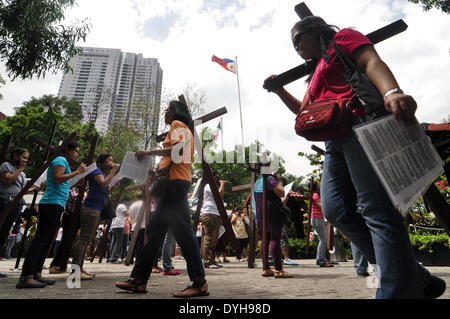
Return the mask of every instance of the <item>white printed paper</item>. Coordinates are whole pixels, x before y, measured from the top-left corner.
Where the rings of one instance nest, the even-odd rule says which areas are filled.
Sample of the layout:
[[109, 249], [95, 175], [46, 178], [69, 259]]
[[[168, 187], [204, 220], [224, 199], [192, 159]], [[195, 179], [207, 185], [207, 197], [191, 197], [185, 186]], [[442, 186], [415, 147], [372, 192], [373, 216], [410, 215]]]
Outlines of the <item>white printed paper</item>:
[[147, 178], [149, 169], [152, 161], [152, 156], [144, 156], [142, 160], [138, 161], [136, 157], [134, 152], [127, 151], [127, 152], [120, 167], [120, 170], [118, 174], [122, 177], [126, 177], [134, 180], [138, 182], [145, 182]]
[[119, 181], [124, 177], [119, 173], [115, 175], [112, 179], [109, 185], [107, 186], [110, 188], [111, 188]]
[[379, 178], [391, 199], [393, 205], [399, 208], [404, 216], [414, 203], [428, 188], [433, 181], [443, 173], [443, 162], [429, 139], [425, 134], [421, 125], [407, 126], [401, 121], [396, 120], [392, 114], [379, 119], [354, 127], [356, 135]]
[[97, 166], [95, 162], [88, 166], [86, 171], [78, 175], [77, 175], [70, 180], [70, 187], [72, 187], [78, 183], [82, 178], [86, 176], [97, 168]]
[[35, 182], [33, 185], [38, 188], [42, 185], [42, 183], [46, 181], [48, 169], [47, 168]]

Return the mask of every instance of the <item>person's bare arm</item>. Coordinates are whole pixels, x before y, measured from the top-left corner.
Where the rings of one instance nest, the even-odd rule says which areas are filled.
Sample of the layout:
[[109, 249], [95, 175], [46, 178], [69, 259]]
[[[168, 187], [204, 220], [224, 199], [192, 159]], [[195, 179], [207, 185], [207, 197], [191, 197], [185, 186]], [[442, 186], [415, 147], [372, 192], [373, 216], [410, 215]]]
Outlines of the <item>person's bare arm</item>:
[[[293, 96], [287, 91], [282, 87], [278, 89], [273, 91], [273, 93], [277, 94], [283, 102], [289, 109], [292, 112], [296, 115], [298, 114], [301, 106], [302, 102]], [[276, 77], [276, 75], [272, 75], [267, 78], [267, 79], [271, 79], [275, 77]]]
[[112, 166], [112, 168], [110, 172], [106, 178], [101, 174], [95, 175], [95, 177], [94, 177], [96, 181], [102, 188], [106, 188], [110, 183], [114, 176], [120, 166], [120, 164], [117, 164], [113, 163]]
[[64, 174], [65, 170], [64, 166], [57, 165], [53, 167], [53, 180], [56, 185], [60, 184], [67, 181], [75, 176], [80, 174], [86, 171], [87, 167], [84, 163], [81, 163], [78, 167], [74, 172], [68, 174]]
[[[354, 50], [352, 54], [352, 58], [360, 69], [365, 72], [365, 73], [383, 96], [389, 91], [396, 88], [400, 88], [393, 74], [389, 68], [379, 56], [373, 45], [364, 45]], [[416, 124], [417, 121], [414, 115], [417, 105], [412, 96], [402, 93], [392, 93], [387, 96], [385, 100], [385, 107], [387, 111], [393, 113], [397, 120], [404, 120], [406, 124], [411, 125]]]

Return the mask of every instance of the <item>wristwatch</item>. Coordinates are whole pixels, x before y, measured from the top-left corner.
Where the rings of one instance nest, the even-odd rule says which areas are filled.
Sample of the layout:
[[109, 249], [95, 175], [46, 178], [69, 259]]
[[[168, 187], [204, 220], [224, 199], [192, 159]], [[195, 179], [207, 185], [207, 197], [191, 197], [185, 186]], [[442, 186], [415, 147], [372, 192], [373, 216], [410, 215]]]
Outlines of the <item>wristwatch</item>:
[[392, 89], [386, 92], [384, 96], [384, 101], [387, 97], [388, 96], [393, 93], [404, 93], [403, 90], [402, 90], [399, 88], [395, 88], [393, 89]]

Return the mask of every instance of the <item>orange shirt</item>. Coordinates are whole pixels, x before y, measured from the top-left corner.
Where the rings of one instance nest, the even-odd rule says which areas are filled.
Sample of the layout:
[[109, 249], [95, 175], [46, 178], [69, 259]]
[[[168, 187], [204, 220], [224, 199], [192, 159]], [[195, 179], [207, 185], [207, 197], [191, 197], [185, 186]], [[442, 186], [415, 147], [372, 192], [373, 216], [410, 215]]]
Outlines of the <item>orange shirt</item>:
[[[159, 167], [161, 169], [167, 168], [170, 164], [169, 175], [169, 180], [185, 180], [191, 182], [191, 170], [194, 151], [194, 145], [193, 136], [187, 125], [180, 121], [174, 120], [171, 124], [170, 129], [163, 143], [163, 148], [174, 146], [175, 152], [172, 151], [172, 154], [175, 154], [175, 159], [168, 156], [163, 157], [160, 162]], [[176, 144], [182, 141], [188, 141], [184, 148], [177, 149]]]

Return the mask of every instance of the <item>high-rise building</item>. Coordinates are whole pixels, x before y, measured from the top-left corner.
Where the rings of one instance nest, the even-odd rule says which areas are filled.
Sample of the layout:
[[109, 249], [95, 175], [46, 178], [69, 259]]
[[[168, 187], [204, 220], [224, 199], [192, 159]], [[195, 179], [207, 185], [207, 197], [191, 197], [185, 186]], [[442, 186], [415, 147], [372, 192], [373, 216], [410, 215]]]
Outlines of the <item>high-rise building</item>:
[[157, 132], [160, 107], [162, 82], [162, 70], [157, 59], [153, 58], [143, 58], [142, 54], [126, 53], [118, 49], [83, 47], [83, 53], [72, 58], [69, 64], [73, 71], [64, 74], [61, 83], [58, 95], [77, 99], [81, 104], [85, 123], [94, 122], [97, 129], [101, 134], [105, 134], [110, 126], [114, 123], [125, 123], [129, 122], [142, 137], [141, 146], [148, 146], [149, 138]]

